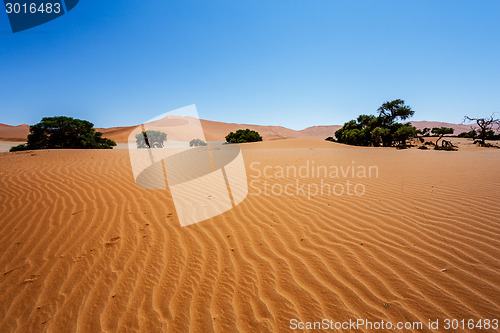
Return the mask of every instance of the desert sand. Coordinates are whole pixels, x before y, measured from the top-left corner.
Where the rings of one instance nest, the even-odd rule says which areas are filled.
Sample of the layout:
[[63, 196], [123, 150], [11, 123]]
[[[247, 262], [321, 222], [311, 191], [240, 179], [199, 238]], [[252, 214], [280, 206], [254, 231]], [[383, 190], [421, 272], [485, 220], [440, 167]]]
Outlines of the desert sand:
[[[339, 322], [361, 318], [373, 321], [422, 321], [451, 318], [462, 319], [497, 318], [500, 311], [500, 221], [498, 206], [500, 194], [500, 150], [482, 149], [451, 152], [351, 147], [316, 139], [307, 138], [272, 141], [241, 145], [250, 185], [248, 197], [232, 210], [209, 220], [181, 228], [168, 190], [147, 190], [137, 187], [132, 176], [127, 151], [60, 150], [0, 154], [1, 213], [0, 234], [0, 331], [98, 332], [102, 331], [183, 332], [289, 332], [290, 320], [315, 321], [325, 318]], [[324, 194], [263, 195], [264, 181], [278, 188], [297, 181], [292, 175], [270, 178], [258, 173], [268, 166], [268, 175], [282, 167], [300, 167], [313, 162], [317, 166], [377, 166], [378, 177], [328, 177], [322, 181], [331, 185], [348, 181], [365, 186], [365, 194], [358, 196]], [[318, 176], [298, 179], [306, 186], [320, 183]]]

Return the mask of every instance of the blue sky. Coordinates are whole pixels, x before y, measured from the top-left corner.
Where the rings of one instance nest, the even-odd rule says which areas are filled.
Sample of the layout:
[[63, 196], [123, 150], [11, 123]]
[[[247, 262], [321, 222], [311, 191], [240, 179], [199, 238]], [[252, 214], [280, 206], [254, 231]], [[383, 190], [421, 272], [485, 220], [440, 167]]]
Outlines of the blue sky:
[[168, 111], [195, 103], [201, 118], [220, 121], [284, 126], [299, 129], [314, 125], [340, 124], [362, 113], [375, 113], [379, 105], [388, 99], [403, 98], [416, 112], [413, 120], [461, 122], [465, 114], [480, 116], [500, 111], [500, 1], [374, 1], [298, 0], [122, 1], [81, 0], [76, 8], [56, 20], [24, 32], [12, 34], [5, 12], [0, 12], [0, 122], [9, 124], [36, 123], [44, 116], [65, 115], [89, 120], [99, 127], [135, 125]]

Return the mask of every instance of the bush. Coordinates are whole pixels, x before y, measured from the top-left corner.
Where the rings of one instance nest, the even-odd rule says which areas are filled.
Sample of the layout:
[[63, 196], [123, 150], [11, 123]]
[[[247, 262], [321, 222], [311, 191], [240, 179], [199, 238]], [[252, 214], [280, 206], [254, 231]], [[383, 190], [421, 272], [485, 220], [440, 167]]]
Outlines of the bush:
[[425, 150], [429, 149], [428, 148], [428, 147], [424, 145], [425, 146], [419, 146], [418, 149]]
[[207, 146], [207, 143], [204, 141], [197, 138], [192, 140], [191, 140], [189, 144], [191, 148], [192, 147], [203, 146]]
[[435, 146], [434, 149], [437, 150], [451, 151], [455, 151], [458, 149], [452, 146]]
[[240, 143], [253, 142], [262, 141], [262, 138], [258, 132], [249, 129], [245, 129], [245, 130], [240, 129], [235, 132], [230, 132], [225, 138], [227, 143]]
[[486, 133], [485, 139], [488, 140], [500, 140], [500, 134], [494, 134], [496, 133], [492, 130], [488, 131]]
[[471, 138], [473, 139], [477, 137], [477, 132], [474, 130], [472, 130], [468, 132], [463, 132], [459, 134], [458, 133], [458, 137], [465, 138]]
[[22, 151], [29, 150], [28, 146], [26, 145], [28, 144], [21, 144], [10, 148], [10, 152]]
[[26, 144], [13, 147], [9, 151], [33, 150], [40, 149], [110, 149], [117, 144], [113, 141], [102, 137], [103, 133], [94, 131], [93, 124], [87, 121], [68, 117], [61, 116], [57, 117], [46, 117], [42, 119], [40, 123], [30, 126], [30, 133]]
[[328, 141], [335, 142], [337, 141], [335, 138], [331, 137], [328, 137], [324, 140]]
[[144, 132], [138, 133], [136, 136], [136, 143], [138, 148], [164, 148], [164, 143], [167, 139], [167, 134], [163, 132], [159, 131], [151, 130], [147, 130]]

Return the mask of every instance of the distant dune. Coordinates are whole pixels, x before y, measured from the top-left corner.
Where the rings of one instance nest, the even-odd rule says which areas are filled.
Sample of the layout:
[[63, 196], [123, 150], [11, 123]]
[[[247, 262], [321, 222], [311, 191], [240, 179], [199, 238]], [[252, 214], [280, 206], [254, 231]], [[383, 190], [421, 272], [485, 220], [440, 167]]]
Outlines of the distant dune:
[[334, 137], [335, 131], [336, 131], [343, 126], [341, 125], [324, 125], [320, 126], [315, 126], [309, 127], [300, 131], [300, 132], [309, 137], [321, 138], [324, 139], [328, 137]]
[[128, 127], [122, 127], [100, 128], [96, 128], [96, 131], [101, 132], [102, 132], [104, 137], [108, 138], [117, 142], [123, 142], [123, 143], [128, 141], [128, 137], [134, 128], [138, 127], [136, 126], [130, 126]]
[[0, 123], [0, 140], [2, 141], [25, 142], [27, 138], [27, 136], [29, 132], [29, 125], [25, 124], [20, 125], [16, 126], [12, 126], [3, 124]]
[[[285, 139], [306, 137], [319, 138], [323, 139], [330, 136], [334, 136], [335, 131], [339, 129], [342, 125], [334, 125], [312, 126], [299, 131], [280, 126], [271, 126], [229, 123], [205, 120], [200, 120], [205, 134], [206, 141], [224, 141], [226, 136], [229, 132], [248, 128], [259, 132], [265, 140]], [[25, 142], [29, 131], [29, 125], [23, 124], [24, 125], [14, 126], [0, 124], [0, 141]], [[95, 128], [98, 131], [103, 132], [105, 137], [120, 143], [126, 143], [129, 135], [136, 126], [129, 126], [127, 127]], [[420, 121], [410, 122], [416, 127], [420, 129], [427, 127], [431, 128], [444, 126], [453, 128], [457, 134], [471, 130], [471, 125], [456, 124], [441, 122]]]
[[[471, 131], [471, 126], [473, 125], [463, 124], [456, 124], [443, 122], [427, 121], [410, 121], [410, 123], [414, 126], [419, 129], [429, 128], [440, 127], [446, 127], [453, 128], [454, 130], [454, 134], [459, 134], [463, 132], [467, 132]], [[474, 126], [475, 129], [478, 126]]]

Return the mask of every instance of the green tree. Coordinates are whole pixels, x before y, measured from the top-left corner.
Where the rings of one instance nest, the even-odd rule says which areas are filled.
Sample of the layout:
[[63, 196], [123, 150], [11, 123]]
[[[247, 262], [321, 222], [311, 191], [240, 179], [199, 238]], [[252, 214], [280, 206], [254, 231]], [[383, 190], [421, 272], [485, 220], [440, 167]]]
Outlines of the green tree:
[[397, 129], [394, 134], [394, 139], [399, 142], [399, 146], [405, 148], [407, 145], [407, 141], [414, 138], [415, 137], [417, 133], [417, 129], [409, 124], [404, 124]]
[[238, 143], [253, 142], [262, 141], [262, 138], [258, 132], [248, 129], [242, 130], [244, 129], [240, 129], [235, 132], [230, 132], [225, 138], [227, 143]]
[[438, 135], [439, 137], [435, 144], [437, 146], [439, 141], [443, 138], [444, 135], [448, 134], [452, 134], [454, 133], [454, 129], [453, 128], [441, 127], [439, 128], [433, 128], [431, 132], [434, 134]]
[[430, 133], [431, 129], [426, 127], [421, 131], [422, 136], [426, 137], [430, 136]]
[[377, 147], [381, 145], [384, 141], [384, 137], [386, 142], [388, 141], [388, 137], [390, 137], [390, 129], [387, 128], [377, 127], [371, 131], [373, 145]]
[[26, 144], [12, 147], [10, 151], [45, 149], [110, 149], [117, 144], [113, 141], [103, 137], [101, 132], [96, 132], [92, 123], [85, 120], [75, 119], [70, 117], [60, 116], [55, 117], [46, 117], [42, 119], [40, 123], [30, 126], [30, 132], [28, 136]]
[[357, 119], [346, 122], [342, 128], [338, 129], [335, 133], [338, 142], [352, 145], [369, 146], [392, 146], [395, 141], [401, 145], [406, 146], [406, 141], [416, 135], [413, 132], [414, 127], [410, 125], [401, 129], [404, 125], [395, 121], [397, 119], [405, 120], [415, 113], [402, 99], [397, 99], [390, 102], [386, 102], [382, 106], [378, 108], [379, 116], [369, 115], [360, 115]]
[[154, 130], [146, 130], [136, 135], [136, 143], [138, 148], [164, 148], [164, 142], [167, 141], [167, 134], [163, 132]]

